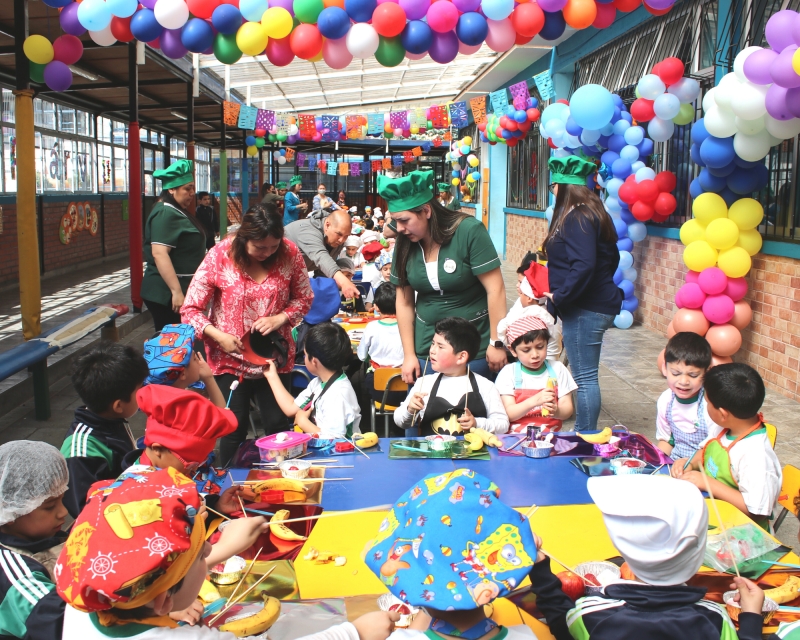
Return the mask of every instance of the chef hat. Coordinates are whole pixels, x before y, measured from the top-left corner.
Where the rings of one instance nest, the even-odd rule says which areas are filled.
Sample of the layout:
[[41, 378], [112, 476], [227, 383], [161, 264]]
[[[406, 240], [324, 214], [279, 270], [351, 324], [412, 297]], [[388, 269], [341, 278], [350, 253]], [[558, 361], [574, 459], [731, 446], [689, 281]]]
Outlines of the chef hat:
[[587, 485], [588, 491], [602, 513], [611, 541], [626, 561], [637, 578], [646, 583], [657, 586], [670, 586], [682, 584], [691, 578], [702, 565], [707, 538], [708, 512], [701, 492], [691, 483], [663, 475], [623, 475], [590, 478]]
[[352, 213], [356, 213], [358, 210], [357, 206], [352, 206], [349, 208], [349, 212]]
[[[534, 260], [524, 274], [525, 277], [520, 285], [522, 292], [533, 298], [540, 299], [544, 297], [544, 294], [550, 291], [549, 284], [549, 272], [547, 267], [535, 261]], [[523, 284], [527, 284], [531, 293], [522, 289]]]
[[353, 274], [355, 273], [355, 267], [353, 262], [350, 258], [345, 257], [336, 259], [336, 264], [342, 272]]
[[345, 247], [360, 247], [361, 243], [360, 239], [355, 236], [350, 235], [346, 240], [344, 244]]
[[545, 330], [548, 328], [545, 322], [540, 317], [530, 315], [524, 316], [513, 322], [508, 328], [506, 334], [506, 342], [508, 346], [513, 345], [516, 340], [527, 333], [538, 330]]
[[189, 324], [169, 324], [164, 326], [160, 333], [144, 342], [144, 357], [148, 364], [149, 374], [145, 381], [146, 385], [154, 384], [173, 385], [191, 361], [195, 336], [195, 329]]
[[49, 499], [63, 495], [68, 487], [68, 470], [66, 461], [58, 449], [47, 443], [38, 441], [17, 440], [9, 442], [0, 446], [0, 520], [0, 527], [32, 512]]
[[378, 258], [375, 263], [377, 268], [381, 269], [388, 264], [391, 264], [393, 259], [393, 252], [389, 251], [383, 251]]
[[380, 255], [384, 248], [379, 241], [373, 241], [363, 246], [361, 250], [363, 256], [366, 261], [370, 262], [376, 259]]

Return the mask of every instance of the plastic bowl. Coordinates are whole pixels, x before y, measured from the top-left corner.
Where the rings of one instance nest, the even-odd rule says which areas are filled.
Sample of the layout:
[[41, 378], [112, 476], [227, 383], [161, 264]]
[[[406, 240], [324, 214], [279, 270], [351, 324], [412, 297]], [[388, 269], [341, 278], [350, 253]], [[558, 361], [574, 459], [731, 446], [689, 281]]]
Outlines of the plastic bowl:
[[626, 458], [616, 458], [611, 461], [611, 468], [615, 475], [623, 475], [642, 474], [646, 467], [646, 462], [637, 459], [625, 457]]
[[604, 579], [599, 587], [588, 586], [585, 582], [585, 593], [587, 596], [600, 594], [605, 584], [609, 584], [620, 580], [621, 576], [620, 568], [616, 565], [607, 561], [590, 561], [579, 564], [575, 568], [575, 573], [583, 577], [589, 574], [594, 575], [599, 581], [602, 574], [611, 574], [610, 579]]
[[308, 477], [312, 463], [304, 460], [286, 460], [278, 466], [284, 478], [301, 480]]
[[[419, 609], [404, 602], [389, 592], [379, 597], [377, 603], [380, 609], [384, 611], [401, 611], [401, 617], [395, 626], [398, 628], [407, 628], [410, 624]], [[406, 609], [410, 613], [405, 613]]]
[[233, 556], [225, 562], [215, 565], [209, 572], [210, 581], [219, 585], [228, 585], [237, 583], [241, 579], [247, 563], [244, 559], [239, 556]]
[[440, 435], [429, 435], [424, 437], [430, 444], [431, 451], [444, 451], [449, 447], [452, 442], [456, 440], [456, 436], [442, 434]]
[[[723, 599], [728, 613], [732, 620], [737, 621], [741, 610], [740, 605], [732, 599], [739, 591], [728, 591], [723, 594]], [[779, 609], [779, 604], [769, 598], [765, 598], [762, 608], [763, 623], [766, 624], [770, 621]]]
[[525, 455], [530, 458], [546, 458], [550, 456], [554, 448], [554, 444], [541, 441], [534, 441], [532, 446], [523, 446], [522, 448]]
[[619, 452], [620, 437], [616, 436], [612, 436], [608, 443], [594, 445], [594, 450], [595, 454], [604, 457], [611, 457]]

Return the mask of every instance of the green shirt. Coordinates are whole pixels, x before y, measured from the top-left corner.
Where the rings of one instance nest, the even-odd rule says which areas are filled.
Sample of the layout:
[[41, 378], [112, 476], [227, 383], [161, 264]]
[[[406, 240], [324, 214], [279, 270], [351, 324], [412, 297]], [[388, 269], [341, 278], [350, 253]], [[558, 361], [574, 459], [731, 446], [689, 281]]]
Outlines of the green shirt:
[[461, 205], [459, 199], [454, 196], [448, 203], [443, 206], [448, 209], [458, 211], [461, 209]]
[[185, 213], [166, 203], [158, 202], [153, 208], [146, 221], [143, 252], [146, 265], [141, 288], [142, 298], [167, 306], [171, 306], [172, 294], [157, 269], [152, 253], [152, 244], [161, 244], [171, 248], [169, 256], [180, 283], [183, 292], [186, 292], [196, 270], [203, 261], [206, 251], [206, 237], [200, 229]]
[[[487, 293], [477, 277], [500, 267], [500, 261], [496, 250], [484, 226], [475, 217], [466, 217], [459, 225], [451, 241], [440, 248], [437, 269], [439, 290], [434, 290], [427, 275], [422, 248], [418, 243], [412, 243], [406, 267], [409, 286], [417, 292], [415, 332], [415, 350], [418, 357], [425, 357], [429, 350], [434, 334], [435, 323], [441, 319], [455, 316], [464, 318], [475, 324], [482, 336], [482, 344], [476, 358], [484, 358], [490, 335], [490, 328]], [[392, 263], [391, 283], [400, 286], [400, 280], [396, 272], [397, 262]]]

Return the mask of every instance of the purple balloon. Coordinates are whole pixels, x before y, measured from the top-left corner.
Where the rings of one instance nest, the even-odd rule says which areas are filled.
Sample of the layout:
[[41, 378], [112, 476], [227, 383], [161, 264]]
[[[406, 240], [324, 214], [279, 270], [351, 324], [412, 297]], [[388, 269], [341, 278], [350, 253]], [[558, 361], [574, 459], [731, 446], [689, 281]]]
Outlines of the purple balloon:
[[552, 12], [559, 11], [564, 8], [568, 0], [543, 0], [538, 3], [540, 8], [544, 11], [548, 12]]
[[765, 30], [765, 36], [767, 41], [774, 50], [779, 53], [789, 46], [796, 44], [793, 35], [795, 24], [798, 20], [798, 14], [790, 10], [783, 10], [773, 14], [768, 21]]
[[61, 10], [59, 17], [60, 24], [65, 33], [79, 37], [80, 36], [87, 32], [86, 30], [81, 24], [77, 16], [79, 4], [74, 2]]
[[794, 52], [798, 49], [797, 45], [792, 44], [784, 48], [772, 64], [770, 70], [771, 76], [775, 84], [788, 89], [800, 86], [800, 77], [794, 70], [792, 63], [792, 59]]
[[139, 0], [139, 2], [144, 8], [153, 9], [154, 9], [156, 4], [157, 0]]
[[287, 143], [290, 144], [294, 144], [298, 141], [298, 136], [296, 135], [289, 135], [287, 138]]
[[648, 0], [647, 5], [651, 8], [658, 10], [664, 10], [669, 8], [674, 4], [676, 0]]
[[480, 0], [453, 0], [453, 3], [459, 11], [463, 13], [476, 11], [480, 5]]
[[294, 17], [293, 0], [270, 0], [269, 5], [271, 7], [280, 7], [286, 9]]
[[172, 59], [179, 59], [186, 55], [188, 51], [181, 42], [181, 29], [167, 30], [165, 29], [160, 38], [161, 51], [168, 57]]
[[778, 120], [791, 120], [793, 116], [786, 103], [786, 99], [787, 89], [781, 87], [776, 84], [772, 84], [769, 88], [766, 95], [765, 101], [767, 112], [773, 117]]
[[67, 65], [62, 62], [53, 60], [46, 65], [43, 72], [44, 80], [47, 86], [54, 91], [65, 91], [71, 86], [73, 78], [72, 73]]
[[459, 42], [455, 32], [451, 30], [445, 33], [433, 33], [433, 41], [428, 51], [429, 56], [437, 63], [444, 64], [451, 62], [458, 55]]
[[408, 20], [419, 20], [426, 16], [428, 10], [431, 4], [430, 0], [399, 0], [399, 4], [404, 10]]
[[800, 88], [795, 88], [787, 90], [785, 98], [785, 104], [789, 111], [796, 117], [800, 117]]
[[744, 74], [749, 81], [755, 84], [764, 85], [771, 84], [773, 81], [770, 71], [773, 62], [778, 58], [778, 54], [774, 51], [770, 49], [762, 49], [753, 53], [746, 58], [743, 68]]

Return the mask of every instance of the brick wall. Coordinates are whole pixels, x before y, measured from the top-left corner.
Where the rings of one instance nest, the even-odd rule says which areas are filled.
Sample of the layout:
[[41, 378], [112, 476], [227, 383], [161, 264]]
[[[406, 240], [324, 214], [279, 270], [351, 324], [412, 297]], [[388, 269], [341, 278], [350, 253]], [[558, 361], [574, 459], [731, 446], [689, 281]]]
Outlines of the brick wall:
[[0, 285], [7, 282], [17, 281], [18, 277], [18, 261], [17, 238], [16, 213], [16, 204], [2, 204], [3, 216], [3, 228], [0, 234]]
[[511, 214], [506, 214], [506, 261], [518, 266], [528, 251], [538, 250], [545, 238], [547, 233], [547, 219]]
[[112, 255], [127, 252], [129, 245], [129, 230], [128, 221], [123, 219], [122, 215], [123, 209], [123, 200], [119, 199], [105, 199], [104, 204], [104, 225], [105, 255]]
[[[62, 217], [67, 212], [70, 201], [51, 201], [45, 200], [41, 205], [41, 214], [43, 218], [43, 238], [44, 272], [50, 271], [69, 266], [80, 269], [81, 263], [102, 257], [103, 253], [102, 238], [99, 229], [96, 235], [92, 236], [87, 229], [71, 233], [71, 242], [67, 245], [62, 244], [59, 238], [59, 229]], [[90, 198], [81, 198], [79, 202], [88, 203], [100, 213], [100, 200], [97, 196]]]

